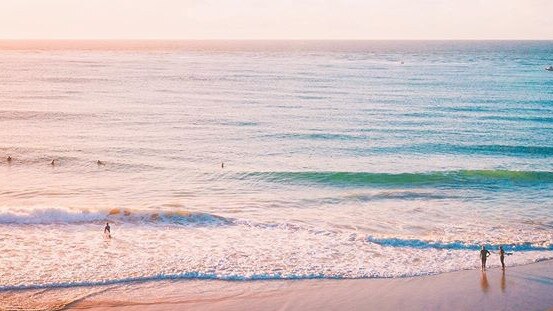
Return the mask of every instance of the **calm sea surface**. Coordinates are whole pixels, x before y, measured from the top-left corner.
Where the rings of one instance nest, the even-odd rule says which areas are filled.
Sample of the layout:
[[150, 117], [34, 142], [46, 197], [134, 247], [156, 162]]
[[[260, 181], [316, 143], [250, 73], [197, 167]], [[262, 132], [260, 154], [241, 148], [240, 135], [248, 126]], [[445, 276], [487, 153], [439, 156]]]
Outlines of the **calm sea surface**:
[[[232, 279], [331, 278], [396, 277], [429, 274], [480, 267], [477, 250], [482, 243], [494, 250], [503, 243], [513, 255], [506, 258], [509, 266], [553, 258], [553, 73], [543, 69], [553, 63], [553, 42], [296, 42], [224, 42], [0, 43], [0, 291], [117, 283], [168, 278]], [[110, 221], [113, 239], [105, 240], [102, 229]], [[497, 254], [488, 260], [493, 267], [500, 263]]]

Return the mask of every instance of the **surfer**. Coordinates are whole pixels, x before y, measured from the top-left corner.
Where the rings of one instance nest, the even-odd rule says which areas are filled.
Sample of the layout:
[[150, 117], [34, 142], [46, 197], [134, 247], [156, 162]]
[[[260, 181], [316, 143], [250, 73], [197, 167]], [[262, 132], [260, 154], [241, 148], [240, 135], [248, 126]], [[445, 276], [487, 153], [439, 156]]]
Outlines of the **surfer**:
[[7, 162], [10, 163], [12, 162], [12, 157], [10, 156], [7, 157]]
[[53, 159], [50, 164], [53, 166], [55, 166], [55, 160]]
[[486, 265], [487, 257], [491, 256], [490, 255], [490, 252], [486, 249], [484, 245], [482, 245], [480, 252], [480, 256], [482, 263], [482, 271], [485, 271], [486, 269]]
[[224, 162], [222, 162], [221, 167], [222, 168], [224, 168]]
[[105, 163], [99, 160], [97, 160], [97, 164], [98, 166], [102, 166], [106, 164]]
[[104, 229], [104, 234], [107, 238], [111, 238], [111, 234], [110, 229], [109, 222], [106, 222], [106, 225]]

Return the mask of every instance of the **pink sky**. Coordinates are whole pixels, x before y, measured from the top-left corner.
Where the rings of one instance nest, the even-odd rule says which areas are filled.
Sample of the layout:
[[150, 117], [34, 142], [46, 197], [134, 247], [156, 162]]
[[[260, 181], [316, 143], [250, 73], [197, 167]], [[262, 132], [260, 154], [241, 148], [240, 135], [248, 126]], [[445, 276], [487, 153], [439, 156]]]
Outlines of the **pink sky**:
[[128, 0], [0, 0], [0, 38], [7, 39], [553, 39], [553, 0], [317, 0]]

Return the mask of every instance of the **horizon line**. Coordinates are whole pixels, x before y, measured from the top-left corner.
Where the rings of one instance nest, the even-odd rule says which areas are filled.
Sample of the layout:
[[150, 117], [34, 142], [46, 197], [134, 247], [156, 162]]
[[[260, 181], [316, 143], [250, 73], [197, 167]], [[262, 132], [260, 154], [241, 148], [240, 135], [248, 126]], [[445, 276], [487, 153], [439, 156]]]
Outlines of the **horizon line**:
[[393, 38], [389, 39], [375, 38], [0, 38], [0, 41], [116, 41], [153, 42], [168, 42], [191, 41], [553, 41], [553, 38], [544, 38], [540, 39], [532, 38]]

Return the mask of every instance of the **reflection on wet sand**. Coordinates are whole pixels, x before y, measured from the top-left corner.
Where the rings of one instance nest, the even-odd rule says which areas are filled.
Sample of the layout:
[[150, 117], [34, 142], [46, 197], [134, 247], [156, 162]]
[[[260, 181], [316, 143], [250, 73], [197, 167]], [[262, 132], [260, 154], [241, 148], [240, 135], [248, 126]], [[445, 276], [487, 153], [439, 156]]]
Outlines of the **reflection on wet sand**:
[[505, 270], [502, 270], [501, 281], [501, 288], [502, 292], [505, 292], [506, 287], [506, 283]]
[[484, 272], [483, 270], [481, 274], [481, 278], [480, 282], [481, 288], [484, 293], [487, 293], [489, 290], [489, 284], [485, 270]]
[[[483, 293], [488, 293], [490, 289], [489, 281], [488, 280], [487, 273], [484, 271], [481, 272], [480, 285], [481, 289]], [[502, 270], [500, 276], [499, 284], [502, 293], [505, 293], [507, 285], [506, 276], [505, 270]], [[495, 275], [492, 271], [492, 279]]]

